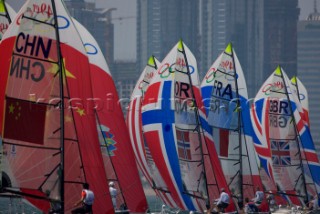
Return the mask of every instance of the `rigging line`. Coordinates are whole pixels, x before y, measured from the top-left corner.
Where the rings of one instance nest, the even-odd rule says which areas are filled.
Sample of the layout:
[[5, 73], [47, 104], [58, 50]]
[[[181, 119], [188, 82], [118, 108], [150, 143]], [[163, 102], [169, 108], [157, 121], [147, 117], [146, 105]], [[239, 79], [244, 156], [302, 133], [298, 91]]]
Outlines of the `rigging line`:
[[[125, 204], [127, 204], [126, 202], [126, 198], [124, 197], [123, 190], [122, 190], [120, 182], [118, 178], [117, 171], [115, 169], [114, 164], [112, 158], [109, 154], [110, 154], [109, 147], [108, 147], [106, 139], [103, 137], [103, 139], [104, 145], [102, 146], [105, 146], [107, 150], [107, 156], [108, 156], [111, 163], [112, 168], [114, 173], [116, 177], [115, 181], [119, 183], [119, 186], [118, 184], [120, 191], [121, 195]], [[101, 125], [101, 123], [97, 112], [95, 108], [95, 113], [96, 119], [99, 125], [99, 130], [102, 136], [103, 136], [103, 132]], [[108, 182], [108, 177], [107, 180]]]
[[6, 14], [5, 15], [7, 18], [9, 22], [10, 25], [12, 21], [10, 16], [8, 12], [7, 6], [4, 0], [3, 3], [5, 10]]
[[[249, 189], [251, 189], [253, 194], [255, 193], [254, 190], [254, 182], [253, 178], [252, 167], [251, 165], [256, 163], [255, 162], [251, 163], [250, 158], [248, 147], [248, 143], [251, 143], [247, 141], [247, 138], [245, 133], [244, 130], [243, 130], [244, 136], [244, 144], [246, 152], [246, 154], [241, 156], [241, 158], [242, 160], [242, 157], [246, 157], [248, 162], [250, 174], [251, 175], [250, 177], [251, 181], [251, 185], [250, 184], [242, 183], [242, 185], [248, 185], [252, 186], [253, 187]], [[243, 119], [241, 116], [242, 120], [240, 122], [242, 125], [242, 129], [245, 129], [244, 128], [244, 123], [243, 125], [244, 121]], [[258, 169], [259, 177], [260, 179], [260, 173]], [[252, 146], [253, 148], [253, 143], [251, 140]]]
[[59, 62], [49, 60], [41, 58], [33, 57], [34, 56], [29, 56], [22, 54], [13, 52], [12, 54], [13, 56], [17, 56], [26, 58], [40, 61], [45, 62], [46, 62], [54, 64], [58, 64]]
[[[196, 115], [196, 122], [198, 125], [202, 125], [201, 124], [198, 107], [196, 100], [195, 94], [193, 88], [192, 79], [190, 73], [189, 66], [186, 54], [182, 40], [180, 40], [182, 48], [182, 54], [183, 54], [187, 70], [187, 73], [190, 85], [193, 101], [194, 99], [193, 105], [194, 103], [194, 111]], [[205, 173], [206, 171], [206, 169], [204, 161], [203, 151], [202, 144], [201, 135], [199, 132], [200, 128], [198, 128], [198, 137], [200, 145], [200, 150], [202, 158], [202, 169]], [[204, 178], [206, 186], [206, 191], [207, 195], [206, 204], [208, 207], [210, 204], [210, 198], [207, 185], [207, 181], [206, 174], [204, 174]], [[180, 52], [179, 48], [178, 51]], [[205, 138], [204, 139], [205, 141]]]
[[[292, 107], [290, 98], [288, 92], [286, 82], [284, 78], [283, 71], [282, 73], [282, 68], [279, 66], [278, 68], [280, 69], [281, 77], [285, 87], [284, 87], [286, 92], [286, 96], [288, 101], [288, 105], [289, 105], [291, 111], [293, 124], [294, 126], [294, 130], [296, 135], [300, 140], [301, 142], [300, 136], [297, 130], [296, 121], [294, 116], [293, 109]], [[305, 197], [305, 203], [307, 203], [308, 199], [307, 193], [306, 180], [304, 174], [304, 170], [302, 161], [301, 152], [299, 156], [300, 158], [300, 165], [302, 173], [302, 179], [304, 189], [306, 194]], [[297, 142], [297, 146], [300, 153], [301, 150], [299, 142]]]
[[[64, 192], [64, 180], [65, 154], [64, 142], [65, 134], [65, 126], [64, 122], [65, 108], [64, 102], [60, 102], [60, 124], [61, 126], [60, 143], [61, 154], [60, 159], [60, 174], [59, 172], [60, 178], [60, 186], [59, 191], [60, 189], [61, 206], [61, 210], [64, 210], [65, 201]], [[67, 82], [67, 78], [64, 75], [62, 61], [60, 42], [60, 38], [58, 26], [57, 12], [55, 2], [54, 0], [51, 0], [51, 2], [53, 13], [54, 22], [53, 26], [55, 30], [55, 34], [57, 42], [56, 41], [57, 56], [59, 68], [59, 71], [61, 75], [59, 76], [60, 82], [60, 98], [63, 99], [64, 95], [64, 90], [63, 83], [65, 78]], [[48, 25], [50, 24], [46, 23], [44, 23]], [[81, 152], [80, 155], [81, 157]]]
[[271, 92], [279, 94], [286, 94], [286, 92], [277, 91], [270, 89], [270, 93]]
[[[233, 99], [230, 99], [215, 95], [212, 94], [211, 96], [210, 103], [211, 105], [212, 103], [211, 102], [216, 100], [220, 100], [227, 101], [229, 102], [228, 104], [230, 105], [229, 103], [232, 103], [233, 103]], [[219, 106], [219, 108], [226, 107], [224, 106]], [[216, 98], [218, 99], [213, 99]]]
[[51, 150], [59, 150], [59, 148], [51, 147], [46, 147], [36, 146], [28, 145], [24, 145], [17, 143], [12, 143], [5, 141], [3, 141], [3, 144], [9, 145], [13, 145], [18, 146], [30, 148], [42, 149]]
[[202, 163], [201, 159], [199, 160], [189, 160], [181, 158], [178, 159], [184, 162], [191, 163], [195, 163], [200, 162], [200, 166]]
[[[300, 95], [299, 88], [298, 84], [297, 77], [295, 77], [296, 81], [295, 88], [296, 86], [297, 94], [299, 101], [301, 104], [302, 106]], [[309, 160], [308, 162], [307, 158], [306, 158], [303, 160], [307, 162], [307, 166], [311, 174], [311, 178], [312, 177], [311, 168], [310, 170]], [[316, 184], [317, 183], [313, 182], [314, 187], [317, 193], [319, 193], [317, 187], [316, 188]], [[304, 157], [306, 157], [305, 151], [303, 148]], [[299, 143], [302, 143], [300, 138], [298, 139], [300, 139]], [[302, 117], [301, 119], [303, 119]], [[307, 117], [306, 119], [308, 119]]]
[[241, 128], [241, 106], [239, 93], [238, 88], [238, 82], [237, 73], [235, 61], [234, 56], [234, 51], [232, 45], [231, 46], [231, 57], [234, 68], [234, 70], [235, 76], [234, 74], [235, 82], [236, 92], [237, 100], [236, 98], [237, 104], [237, 108], [240, 108], [240, 109], [238, 112], [237, 110], [238, 116], [238, 126], [237, 130], [239, 131], [239, 138], [238, 136], [239, 142], [239, 148], [240, 146], [239, 153], [239, 158], [240, 165], [239, 165], [240, 187], [240, 194], [241, 200], [239, 201], [244, 201], [243, 194], [243, 177], [242, 173], [243, 169], [242, 156], [242, 140], [241, 136], [242, 132]]
[[[52, 202], [60, 202], [59, 200], [51, 199], [47, 197], [40, 196], [27, 193], [26, 193], [19, 191], [9, 189], [5, 187], [4, 186], [3, 191], [6, 192], [16, 194], [22, 196], [24, 196], [33, 198], [37, 199], [44, 200]], [[34, 190], [36, 190], [35, 188]]]
[[205, 198], [194, 194], [184, 191], [183, 190], [183, 194], [190, 196], [194, 198], [202, 199], [203, 200], [208, 200]]
[[23, 18], [36, 22], [38, 22], [38, 24], [43, 24], [53, 27], [54, 29], [56, 24], [54, 24], [44, 21], [36, 19], [32, 17], [26, 16], [23, 14], [21, 18], [22, 20]]
[[229, 181], [228, 186], [230, 186], [233, 182], [233, 180], [238, 176], [236, 175], [240, 174], [240, 171], [238, 170], [235, 175], [231, 177], [230, 182]]
[[[53, 173], [55, 171], [59, 168], [59, 164], [57, 164], [49, 173], [44, 175], [46, 177], [42, 183], [40, 184], [39, 189], [43, 190], [42, 189], [43, 186], [49, 178]], [[54, 182], [56, 183], [58, 179]]]
[[[235, 77], [235, 75], [231, 73], [228, 73], [218, 68], [217, 71], [224, 74], [225, 75], [226, 75], [230, 76]], [[228, 54], [227, 54], [227, 55], [231, 56]], [[226, 77], [225, 76], [225, 78], [226, 78]]]
[[162, 192], [171, 194], [171, 192], [160, 187], [152, 186], [152, 189], [161, 191]]
[[289, 140], [290, 141], [297, 140], [297, 137], [293, 138], [285, 138], [287, 139], [281, 138], [268, 138], [271, 140]]
[[269, 115], [278, 115], [290, 117], [292, 116], [289, 114], [288, 114], [274, 113], [269, 113]]

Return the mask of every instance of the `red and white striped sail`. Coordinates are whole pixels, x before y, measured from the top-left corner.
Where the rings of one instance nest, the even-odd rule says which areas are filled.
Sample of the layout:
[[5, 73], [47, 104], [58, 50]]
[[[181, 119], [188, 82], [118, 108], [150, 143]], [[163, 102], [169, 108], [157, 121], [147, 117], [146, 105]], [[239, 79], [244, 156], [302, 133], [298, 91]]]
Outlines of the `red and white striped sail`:
[[3, 146], [3, 155], [1, 161], [4, 166], [5, 185], [2, 191], [15, 193], [23, 196], [40, 210], [47, 212], [53, 205], [64, 206], [63, 213], [69, 213], [81, 196], [82, 183], [88, 182], [95, 195], [93, 211], [97, 213], [113, 213], [113, 208], [109, 194], [102, 156], [100, 150], [92, 99], [92, 86], [90, 81], [89, 62], [83, 45], [62, 0], [28, 0], [24, 5], [5, 34], [1, 43], [0, 50], [1, 57], [0, 82], [0, 127]]
[[158, 197], [160, 197], [163, 203], [171, 207], [177, 207], [171, 195], [168, 191], [168, 189], [155, 163], [150, 151], [148, 144], [143, 134], [141, 116], [141, 109], [144, 95], [160, 63], [154, 56], [151, 56], [148, 61], [148, 63], [139, 78], [131, 96], [129, 107], [127, 115], [127, 125], [137, 164], [149, 183], [156, 193]]
[[103, 154], [105, 168], [107, 177], [109, 181], [114, 181], [119, 192], [117, 198], [117, 202], [118, 209], [121, 204], [125, 203], [128, 208], [131, 212], [146, 212], [148, 206], [139, 175], [130, 141], [119, 100], [115, 85], [108, 66], [102, 52], [93, 36], [78, 22], [74, 18], [74, 22], [81, 37], [89, 59], [93, 93], [97, 118], [99, 136], [102, 154]]

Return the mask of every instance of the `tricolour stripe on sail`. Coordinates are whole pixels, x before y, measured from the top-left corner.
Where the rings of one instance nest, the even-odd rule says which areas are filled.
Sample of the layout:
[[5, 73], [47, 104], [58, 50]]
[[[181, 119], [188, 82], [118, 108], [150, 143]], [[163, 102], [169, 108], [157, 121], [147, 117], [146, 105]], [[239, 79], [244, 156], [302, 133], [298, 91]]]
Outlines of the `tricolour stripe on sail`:
[[90, 71], [92, 82], [92, 88], [95, 101], [96, 115], [97, 113], [98, 130], [100, 138], [101, 149], [104, 159], [106, 174], [109, 180], [114, 180], [119, 191], [117, 198], [118, 204], [119, 207], [124, 202], [131, 212], [146, 212], [148, 206], [139, 175], [129, 138], [121, 107], [118, 102], [119, 99], [114, 82], [105, 59], [97, 43], [91, 34], [78, 22], [74, 18], [74, 22], [80, 35], [90, 61]]
[[145, 94], [142, 110], [142, 121], [146, 142], [153, 142], [148, 145], [152, 156], [175, 202], [179, 208], [186, 210], [194, 210], [194, 207], [189, 196], [183, 194], [183, 188], [176, 145], [175, 146], [174, 107], [174, 103], [172, 100], [174, 91], [173, 82], [174, 64], [176, 59], [177, 47], [176, 45], [161, 63]]
[[[224, 173], [230, 186], [228, 187], [234, 190], [233, 194], [251, 198], [254, 196], [254, 187], [259, 186], [262, 190], [262, 184], [257, 165], [255, 154], [253, 147], [251, 126], [249, 118], [248, 98], [244, 76], [243, 72], [238, 59], [230, 43], [222, 53], [212, 65], [208, 71], [201, 85], [202, 94], [205, 105], [208, 123], [214, 138]], [[240, 168], [240, 160], [242, 163], [242, 168]], [[241, 145], [241, 151], [238, 150]], [[264, 204], [262, 209], [266, 208]], [[239, 157], [241, 152], [242, 158]]]
[[168, 205], [171, 207], [177, 207], [170, 193], [168, 193], [168, 189], [156, 165], [152, 156], [149, 148], [148, 143], [145, 139], [142, 129], [141, 112], [141, 108], [143, 100], [144, 94], [148, 87], [150, 82], [157, 71], [157, 67], [160, 63], [156, 59], [155, 57], [151, 56], [148, 61], [148, 63], [139, 78], [131, 96], [131, 98], [127, 115], [127, 124], [131, 141], [136, 159], [137, 164], [149, 183], [156, 193], [158, 197], [160, 197], [164, 204]]

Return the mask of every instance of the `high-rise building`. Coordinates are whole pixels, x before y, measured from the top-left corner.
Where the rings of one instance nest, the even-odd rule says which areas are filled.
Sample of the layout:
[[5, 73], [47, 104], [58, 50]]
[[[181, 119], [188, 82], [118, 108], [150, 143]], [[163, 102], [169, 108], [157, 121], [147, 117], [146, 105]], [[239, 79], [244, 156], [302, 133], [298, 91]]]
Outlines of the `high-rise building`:
[[201, 49], [201, 56], [202, 66], [207, 70], [217, 57], [224, 49], [229, 42], [232, 42], [243, 69], [247, 84], [249, 96], [253, 98], [262, 84], [279, 63], [290, 75], [296, 73], [296, 26], [299, 14], [298, 4], [298, 0], [270, 0], [266, 1], [262, 0], [213, 0], [211, 1], [202, 1], [201, 10], [201, 36], [202, 40]]
[[96, 8], [95, 2], [88, 2], [84, 0], [65, 0], [65, 3], [72, 17], [76, 19], [92, 34], [98, 43], [108, 63], [111, 68], [114, 60], [114, 26], [111, 21], [112, 21], [111, 12], [116, 8], [104, 9]]
[[134, 62], [125, 62], [117, 61], [114, 63], [113, 74], [113, 78], [115, 82], [115, 84], [117, 88], [119, 98], [119, 102], [118, 102], [121, 106], [124, 114], [126, 114], [128, 105], [130, 101], [131, 95], [138, 79], [140, 74], [136, 72], [136, 63]]
[[[320, 14], [317, 10], [316, 1], [315, 2], [314, 12], [309, 15], [306, 20], [299, 21], [298, 26], [298, 49], [297, 53], [298, 57], [298, 76], [307, 89], [309, 97], [309, 113], [311, 134], [316, 145], [317, 151], [320, 151], [320, 94], [319, 78], [320, 58]], [[318, 155], [320, 158], [320, 153]]]
[[279, 65], [285, 70], [289, 77], [291, 77], [296, 74], [297, 70], [297, 24], [299, 17], [300, 10], [298, 7], [298, 0], [271, 0], [267, 1], [264, 1], [264, 46], [264, 64], [265, 78], [267, 78], [272, 71]]
[[181, 39], [188, 46], [198, 60], [199, 58], [199, 12], [199, 1], [189, 0], [137, 0], [137, 71], [141, 72], [145, 66], [149, 57], [153, 55], [161, 61], [176, 43]]

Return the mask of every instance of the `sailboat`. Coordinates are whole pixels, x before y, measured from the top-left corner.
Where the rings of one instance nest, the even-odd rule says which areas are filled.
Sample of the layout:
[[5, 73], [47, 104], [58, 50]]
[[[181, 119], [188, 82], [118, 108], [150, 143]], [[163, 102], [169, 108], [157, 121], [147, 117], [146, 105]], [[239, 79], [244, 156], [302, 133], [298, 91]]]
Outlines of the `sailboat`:
[[148, 144], [144, 137], [142, 127], [141, 109], [144, 95], [152, 79], [156, 74], [155, 73], [160, 63], [154, 56], [150, 56], [150, 57], [146, 66], [139, 78], [135, 87], [132, 93], [129, 105], [127, 116], [127, 125], [130, 137], [136, 160], [138, 166], [141, 171], [147, 180], [150, 186], [161, 200], [164, 204], [170, 207], [177, 207], [158, 169], [150, 152]]
[[99, 213], [114, 213], [108, 189], [106, 176], [98, 138], [93, 102], [90, 100], [93, 96], [89, 70], [89, 62], [81, 40], [62, 0], [27, 0], [3, 37], [0, 48], [0, 62], [1, 66], [0, 77], [0, 124], [1, 148], [2, 180], [1, 193], [10, 193], [19, 195], [23, 197], [40, 210], [47, 213], [51, 209], [57, 209], [65, 213], [69, 213], [81, 196], [82, 184], [88, 182], [95, 195], [93, 211]]
[[[225, 175], [230, 189], [239, 206], [238, 209], [242, 208], [243, 202], [245, 197], [254, 198], [256, 186], [263, 190], [257, 163], [251, 135], [251, 125], [248, 114], [248, 97], [245, 79], [241, 66], [231, 43], [229, 43], [226, 48], [219, 56], [209, 69], [201, 85], [202, 95], [208, 123], [208, 132], [212, 133], [222, 166]], [[265, 201], [260, 207], [261, 212], [267, 208]]]
[[4, 0], [0, 0], [0, 40], [1, 42], [4, 33], [5, 33], [9, 26], [12, 21], [12, 20], [16, 15], [16, 13], [8, 3]]
[[303, 114], [303, 118], [307, 123], [310, 130], [309, 110], [308, 93], [306, 88], [301, 81], [297, 76], [295, 76], [291, 78], [291, 81], [292, 91], [297, 95], [303, 109], [302, 108]]
[[[301, 105], [297, 94], [293, 92], [289, 79], [281, 67], [279, 65], [261, 87], [255, 98], [251, 112], [251, 116], [256, 128], [255, 133], [258, 137], [254, 143], [260, 159], [264, 159], [267, 163], [271, 163], [271, 167], [264, 166], [265, 171], [272, 170], [271, 174], [276, 185], [278, 193], [285, 197], [290, 205], [304, 205], [309, 199], [311, 194], [319, 191], [319, 163], [307, 123], [301, 116], [303, 113]], [[264, 150], [258, 148], [264, 146]]]
[[118, 210], [122, 204], [122, 209], [126, 208], [135, 213], [144, 212], [148, 209], [147, 203], [136, 164], [129, 138], [121, 107], [118, 103], [119, 100], [115, 85], [108, 66], [100, 48], [93, 36], [89, 33], [87, 29], [80, 24], [77, 20], [73, 19], [73, 21], [80, 35], [88, 56], [90, 65], [90, 74], [92, 82], [93, 98], [94, 96], [98, 133], [107, 177], [109, 182], [114, 182], [118, 190], [118, 194], [116, 198]]
[[208, 158], [204, 160], [201, 154], [201, 148], [204, 143], [199, 132], [200, 127], [198, 114], [195, 110], [201, 109], [201, 105], [196, 103], [199, 99], [201, 100], [197, 74], [196, 60], [191, 52], [183, 42], [179, 41], [176, 46], [172, 49], [160, 65], [145, 93], [142, 109], [142, 120], [144, 135], [154, 161], [158, 168], [168, 188], [172, 197], [179, 208], [183, 210], [205, 210], [209, 199], [206, 179], [211, 181], [211, 185], [216, 191], [211, 194], [218, 198], [219, 188], [228, 186], [222, 186], [223, 183], [226, 184], [222, 173], [221, 167], [218, 162], [214, 163], [212, 167], [215, 171], [211, 170], [211, 177], [206, 177], [206, 171], [204, 171], [204, 163], [209, 163], [214, 157]]

